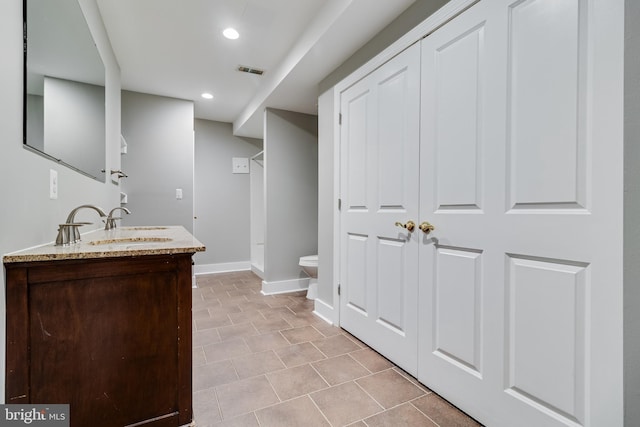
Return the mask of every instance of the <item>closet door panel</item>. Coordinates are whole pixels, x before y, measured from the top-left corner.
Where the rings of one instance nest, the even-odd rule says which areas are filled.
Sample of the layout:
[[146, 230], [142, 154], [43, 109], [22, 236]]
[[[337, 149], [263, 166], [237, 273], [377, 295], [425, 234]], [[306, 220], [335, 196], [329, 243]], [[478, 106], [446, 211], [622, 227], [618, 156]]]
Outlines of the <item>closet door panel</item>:
[[435, 193], [437, 209], [457, 209], [474, 211], [482, 209], [482, 137], [482, 80], [484, 40], [484, 22], [462, 34], [430, 53], [435, 61], [437, 83], [433, 87], [434, 91], [429, 96], [434, 98], [438, 108], [433, 130], [427, 129], [434, 133], [435, 173]]
[[418, 248], [415, 230], [399, 227], [395, 224], [407, 225], [410, 220], [416, 221], [418, 209], [419, 87], [420, 49], [415, 44], [349, 88], [341, 94], [342, 123], [341, 128], [341, 239], [342, 245], [340, 279], [341, 290], [340, 311], [340, 325], [415, 376], [417, 372], [417, 276]]
[[485, 424], [499, 426], [571, 426], [622, 425], [622, 290], [621, 263], [622, 149], [621, 120], [622, 77], [621, 1], [594, 0], [483, 0], [422, 41], [420, 217], [436, 227], [420, 240], [420, 283], [419, 380]]
[[480, 303], [482, 295], [482, 251], [445, 247], [439, 247], [435, 252], [436, 259], [434, 272], [433, 305], [434, 309], [432, 313], [433, 343], [431, 351], [449, 363], [457, 366], [478, 377], [482, 375], [481, 357], [482, 339], [482, 307]]
[[509, 261], [507, 308], [508, 322], [506, 348], [509, 354], [507, 361], [507, 392], [521, 400], [534, 402], [575, 421], [585, 419], [585, 356], [587, 352], [585, 338], [587, 327], [586, 323], [588, 266], [554, 260], [529, 259], [510, 256]]
[[587, 118], [586, 99], [587, 21], [587, 2], [576, 0], [558, 1], [552, 0], [530, 0], [510, 4], [508, 11], [509, 26], [508, 77], [508, 100], [509, 196], [508, 208], [550, 209], [559, 208], [577, 209], [586, 207], [586, 157], [587, 149], [586, 132]]
[[499, 93], [493, 93], [491, 76], [502, 73], [494, 64], [495, 56], [492, 46], [501, 30], [491, 16], [496, 2], [480, 2], [423, 40], [422, 45], [420, 177], [420, 221], [430, 222], [436, 228], [428, 234], [420, 232], [419, 275], [419, 380], [481, 421], [495, 400], [487, 390], [500, 379], [491, 377], [491, 373], [500, 369], [501, 360], [490, 359], [499, 349], [500, 341], [491, 330], [499, 323], [501, 306], [487, 301], [501, 301], [503, 294], [495, 285], [500, 283], [500, 270], [495, 266], [499, 260], [492, 250], [495, 225], [489, 217], [496, 208], [491, 204], [504, 199], [494, 177], [501, 167], [489, 163], [492, 129], [487, 128]]

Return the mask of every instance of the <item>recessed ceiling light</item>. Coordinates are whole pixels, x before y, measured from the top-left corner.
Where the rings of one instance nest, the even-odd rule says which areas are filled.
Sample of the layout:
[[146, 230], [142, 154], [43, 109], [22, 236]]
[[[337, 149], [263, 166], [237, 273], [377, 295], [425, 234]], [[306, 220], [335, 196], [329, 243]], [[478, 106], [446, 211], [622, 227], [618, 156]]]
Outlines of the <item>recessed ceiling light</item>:
[[239, 38], [239, 35], [238, 31], [233, 28], [228, 28], [223, 31], [223, 35], [227, 38], [233, 40]]
[[209, 99], [213, 99], [213, 95], [210, 93], [202, 93], [202, 98]]

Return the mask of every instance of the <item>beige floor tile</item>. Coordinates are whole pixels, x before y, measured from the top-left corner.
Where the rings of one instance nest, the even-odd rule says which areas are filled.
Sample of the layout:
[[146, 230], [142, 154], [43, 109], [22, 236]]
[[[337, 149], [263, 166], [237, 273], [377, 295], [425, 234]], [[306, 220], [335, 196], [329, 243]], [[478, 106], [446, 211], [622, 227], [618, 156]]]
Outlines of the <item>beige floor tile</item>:
[[389, 361], [385, 358], [369, 348], [366, 348], [349, 353], [351, 357], [352, 357], [372, 372], [378, 372], [387, 369], [392, 368], [394, 365]]
[[200, 331], [203, 330], [215, 328], [232, 324], [231, 320], [227, 314], [221, 314], [223, 315], [218, 315], [206, 318], [200, 319], [195, 319], [196, 330]]
[[206, 359], [209, 362], [219, 361], [233, 358], [245, 355], [251, 353], [251, 351], [244, 340], [240, 338], [221, 342], [208, 345], [203, 347]]
[[323, 352], [327, 357], [331, 357], [343, 354], [360, 349], [361, 347], [345, 336], [345, 335], [342, 334], [319, 340], [313, 342], [319, 350]]
[[306, 299], [303, 301], [294, 303], [290, 305], [289, 306], [290, 310], [297, 314], [302, 313], [306, 313], [304, 314], [311, 312], [313, 309], [313, 305], [314, 305], [312, 301]]
[[209, 306], [208, 309], [209, 312], [212, 317], [218, 315], [237, 313], [241, 312], [241, 310], [237, 305], [233, 305], [223, 304], [225, 305], [216, 306], [212, 306], [214, 307]]
[[261, 333], [265, 333], [287, 329], [291, 329], [293, 327], [286, 321], [282, 317], [278, 316], [279, 317], [268, 318], [264, 320], [259, 320], [252, 322], [255, 328]]
[[281, 400], [283, 401], [287, 400], [329, 387], [329, 386], [309, 364], [303, 365], [267, 374], [267, 377]]
[[286, 339], [277, 331], [275, 332], [271, 332], [260, 335], [246, 337], [244, 340], [253, 353], [282, 348], [290, 345]]
[[433, 422], [422, 413], [409, 403], [404, 404], [365, 419], [365, 422], [368, 427], [437, 427], [439, 426]]
[[260, 293], [262, 281], [250, 271], [198, 276], [198, 288], [193, 290], [193, 352], [194, 414], [197, 427], [305, 427], [310, 426], [391, 427], [433, 427], [437, 424], [442, 427], [479, 427], [476, 422], [441, 398], [346, 331], [328, 324], [312, 313], [314, 303], [306, 299], [305, 292], [282, 295], [265, 296]]
[[324, 359], [327, 358], [314, 345], [309, 342], [304, 342], [306, 343], [297, 344], [275, 350], [276, 353], [287, 367], [291, 367], [299, 365]]
[[192, 351], [192, 361], [193, 367], [196, 367], [204, 365], [207, 363], [204, 352], [202, 347], [195, 347]]
[[217, 395], [223, 420], [225, 420], [275, 404], [280, 402], [278, 397], [265, 376], [259, 376], [235, 382], [231, 384], [221, 386], [216, 388]]
[[240, 287], [237, 284], [233, 290], [228, 290], [227, 293], [230, 297], [237, 296], [242, 296], [251, 295], [255, 293], [253, 289], [245, 287]]
[[269, 308], [268, 304], [259, 302], [251, 301], [247, 301], [245, 302], [239, 303], [238, 306], [244, 311], [255, 311]]
[[221, 281], [218, 275], [216, 274], [217, 275], [198, 276], [197, 279], [197, 284], [198, 288], [195, 289], [198, 290], [203, 290], [208, 287], [211, 287], [215, 285], [219, 286], [221, 285]]
[[425, 394], [425, 392], [417, 387], [407, 379], [392, 369], [386, 370], [355, 381], [380, 404], [387, 409], [406, 402]]
[[276, 318], [278, 319], [282, 319], [284, 315], [290, 316], [295, 314], [289, 310], [285, 305], [276, 307], [260, 310], [263, 315], [266, 319], [272, 319]]
[[399, 368], [394, 366], [393, 369], [394, 370], [398, 373], [406, 378], [415, 385], [426, 393], [431, 393], [432, 391], [424, 385], [420, 383], [417, 379], [407, 373], [403, 370]]
[[259, 375], [278, 370], [284, 369], [285, 367], [278, 356], [271, 350], [265, 352], [252, 354], [232, 359], [233, 364], [235, 367], [239, 378], [242, 379]]
[[311, 326], [304, 326], [286, 330], [281, 332], [286, 339], [292, 344], [295, 344], [304, 342], [317, 340], [324, 337], [316, 329]]
[[250, 323], [246, 323], [237, 325], [225, 326], [218, 328], [219, 335], [222, 341], [228, 340], [235, 339], [248, 336], [256, 335], [259, 333], [254, 326]]
[[[215, 424], [210, 427], [260, 427], [254, 413], [253, 413], [246, 414]], [[201, 427], [198, 423], [195, 427]], [[208, 425], [204, 427], [209, 427]]]
[[193, 376], [193, 390], [196, 391], [203, 390], [239, 380], [232, 362], [228, 360], [227, 361], [217, 362], [198, 367], [197, 371]]
[[265, 320], [263, 315], [258, 311], [240, 311], [240, 312], [228, 314], [228, 316], [233, 324], [248, 323], [254, 321], [260, 321]]
[[[278, 297], [279, 296], [274, 296], [272, 297], [265, 300], [265, 301], [271, 309], [272, 308], [286, 307], [292, 303], [290, 298], [282, 296]], [[291, 312], [290, 309], [289, 312]]]
[[353, 359], [349, 355], [345, 354], [313, 363], [312, 365], [324, 379], [331, 385], [335, 385], [363, 377], [370, 374], [370, 372], [360, 364]]
[[212, 293], [212, 290], [209, 288], [204, 287], [201, 287], [197, 288], [193, 288], [192, 291], [192, 297], [194, 298], [199, 297], [203, 294], [208, 293]]
[[214, 389], [205, 389], [207, 390], [198, 391], [193, 393], [193, 408], [194, 418], [198, 427], [212, 425], [217, 422], [221, 421], [221, 417], [217, 401], [217, 398]]
[[247, 302], [245, 296], [231, 296], [220, 294], [214, 296], [219, 300], [222, 305], [232, 306], [236, 306], [240, 307], [240, 305]]
[[202, 295], [192, 299], [192, 310], [196, 310], [204, 308], [207, 308], [214, 304], [204, 299]]
[[[295, 321], [305, 325], [326, 325], [326, 322], [314, 314], [310, 311], [308, 312], [302, 312], [295, 314]], [[284, 318], [289, 320], [286, 317]]]
[[342, 329], [340, 328], [327, 323], [317, 323], [319, 324], [314, 324], [314, 327], [322, 334], [326, 337], [331, 337], [337, 335], [342, 334]]
[[224, 294], [211, 292], [209, 293], [203, 293], [201, 296], [203, 300], [207, 301], [209, 306], [220, 305], [221, 303], [219, 299], [220, 297], [225, 298], [226, 298], [226, 294]]
[[211, 316], [208, 309], [208, 306], [197, 309], [193, 309], [192, 312], [192, 319], [194, 320], [211, 318]]
[[412, 404], [441, 427], [477, 427], [481, 425], [433, 392], [413, 401]]
[[256, 416], [261, 427], [332, 427], [307, 395], [280, 404], [256, 411]]
[[219, 334], [217, 329], [210, 329], [202, 331], [197, 331], [194, 329], [192, 333], [192, 346], [195, 347], [199, 346], [203, 346], [219, 342], [221, 341]]
[[[316, 323], [311, 317], [301, 314], [297, 315], [293, 313], [290, 314], [284, 313], [280, 316], [288, 322], [291, 326], [295, 328], [299, 328], [312, 325], [312, 324]], [[319, 336], [323, 338], [323, 335]], [[315, 316], [311, 314], [311, 316]]]
[[310, 395], [316, 404], [333, 426], [343, 426], [368, 417], [382, 411], [381, 407], [358, 386], [353, 382], [346, 383], [313, 393]]

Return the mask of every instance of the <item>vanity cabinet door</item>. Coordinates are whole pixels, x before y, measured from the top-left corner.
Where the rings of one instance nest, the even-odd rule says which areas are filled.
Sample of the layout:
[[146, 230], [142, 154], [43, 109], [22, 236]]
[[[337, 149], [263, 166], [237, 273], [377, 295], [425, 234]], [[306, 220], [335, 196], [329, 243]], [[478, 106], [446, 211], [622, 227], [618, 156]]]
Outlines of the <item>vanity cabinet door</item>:
[[27, 267], [28, 289], [26, 321], [28, 325], [28, 361], [28, 403], [69, 403], [71, 426], [124, 426], [129, 424], [156, 426], [182, 425], [191, 422], [191, 292], [190, 279], [191, 255], [180, 260], [170, 257], [147, 257], [106, 262], [69, 262], [65, 269], [59, 263]]

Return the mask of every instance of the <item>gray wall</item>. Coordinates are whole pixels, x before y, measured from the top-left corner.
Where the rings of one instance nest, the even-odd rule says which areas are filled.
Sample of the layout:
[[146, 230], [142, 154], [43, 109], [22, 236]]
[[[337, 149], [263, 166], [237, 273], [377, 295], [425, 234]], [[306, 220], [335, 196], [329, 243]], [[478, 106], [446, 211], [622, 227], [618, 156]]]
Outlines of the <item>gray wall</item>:
[[265, 222], [264, 199], [264, 153], [250, 162], [250, 223], [251, 255], [251, 269], [262, 278], [264, 277], [264, 234]]
[[299, 266], [299, 257], [308, 255], [317, 254], [318, 229], [317, 225], [318, 207], [318, 169], [317, 116], [272, 109], [267, 109], [265, 116], [264, 162], [265, 196], [265, 244], [264, 281], [269, 282], [278, 282], [306, 277]]
[[207, 265], [242, 262], [250, 263], [250, 174], [232, 174], [232, 157], [250, 158], [261, 150], [262, 140], [236, 137], [232, 135], [232, 124], [198, 119], [195, 122], [195, 214], [196, 218], [194, 231], [197, 237], [207, 248], [206, 252], [197, 254], [194, 258], [199, 268]]
[[320, 82], [319, 87], [319, 93], [322, 93], [334, 86], [350, 74], [407, 33], [410, 30], [418, 25], [449, 1], [450, 0], [416, 0], [415, 2], [348, 59]]
[[[65, 219], [71, 209], [83, 203], [94, 203], [106, 209], [119, 203], [118, 187], [109, 183], [102, 183], [80, 174], [23, 148], [22, 143], [22, 86], [23, 71], [22, 34], [22, 1], [1, 1], [0, 6], [0, 54], [3, 64], [0, 68], [0, 122], [2, 140], [0, 144], [0, 179], [3, 183], [1, 192], [4, 202], [0, 214], [0, 255], [32, 246], [52, 242], [56, 236], [57, 225]], [[119, 148], [120, 120], [120, 72], [101, 20], [95, 0], [81, 0], [80, 4], [89, 21], [89, 25], [106, 67], [106, 168], [112, 167], [115, 154]], [[5, 301], [4, 292], [0, 292], [0, 305], [3, 312], [0, 316], [0, 367], [4, 373], [5, 337]], [[59, 195], [57, 200], [49, 200], [49, 169], [58, 170], [59, 186]], [[93, 211], [87, 211], [75, 219], [96, 222], [86, 230], [101, 227]], [[0, 375], [0, 399], [4, 402], [4, 375]], [[5, 274], [1, 274], [0, 287], [4, 289]]]
[[625, 146], [625, 186], [624, 190], [625, 198], [624, 225], [625, 234], [624, 251], [624, 343], [625, 360], [624, 367], [625, 389], [625, 426], [640, 426], [640, 262], [640, 177], [640, 55], [640, 3], [636, 0], [626, 0], [625, 9], [625, 106], [624, 132]]
[[[334, 254], [338, 253], [334, 239], [335, 216], [337, 212], [337, 189], [334, 189], [334, 163], [335, 153], [333, 141], [334, 125], [334, 100], [333, 91], [329, 90], [321, 95], [318, 102], [320, 114], [318, 118], [319, 145], [318, 143], [319, 175], [318, 196], [319, 200], [318, 223], [318, 250], [319, 260], [318, 279], [318, 299], [330, 306], [333, 306], [334, 280]], [[337, 322], [338, 318], [329, 320]]]
[[[180, 225], [193, 232], [193, 214], [194, 198], [193, 191], [194, 169], [194, 123], [193, 102], [183, 100], [126, 91], [122, 91], [122, 133], [126, 140], [128, 147], [127, 154], [122, 155], [122, 169], [129, 177], [121, 179], [121, 188], [129, 196], [126, 206], [133, 214], [123, 216], [122, 225]], [[176, 189], [182, 189], [184, 197], [180, 200], [176, 200]]]

